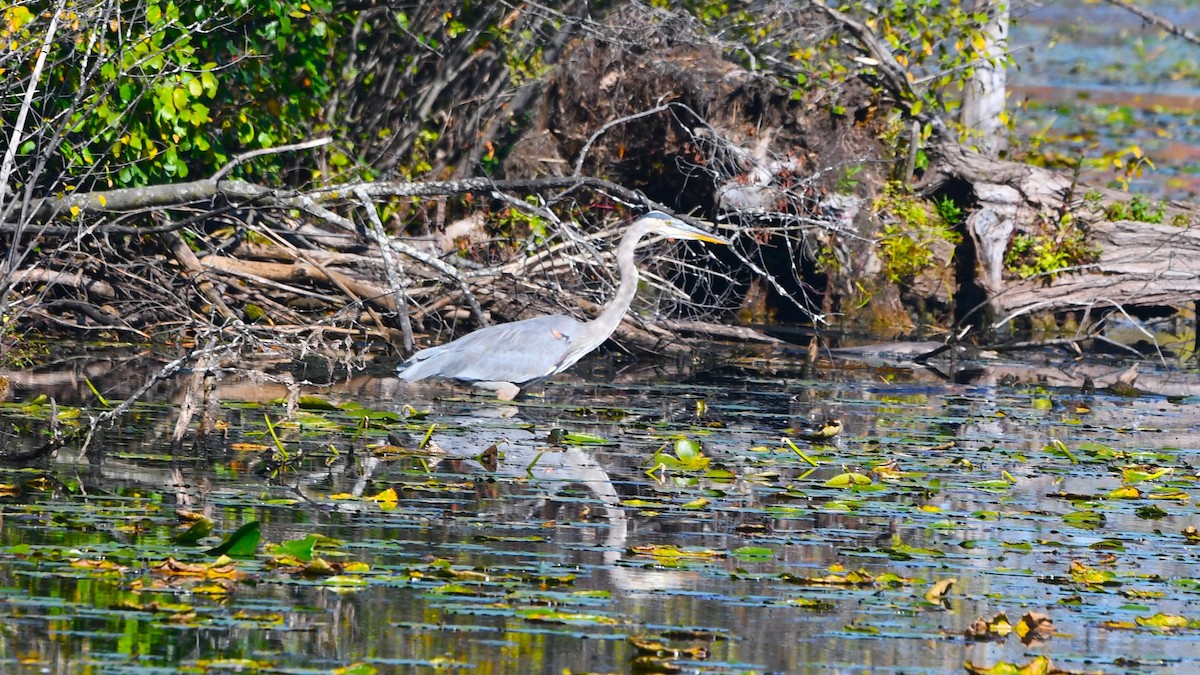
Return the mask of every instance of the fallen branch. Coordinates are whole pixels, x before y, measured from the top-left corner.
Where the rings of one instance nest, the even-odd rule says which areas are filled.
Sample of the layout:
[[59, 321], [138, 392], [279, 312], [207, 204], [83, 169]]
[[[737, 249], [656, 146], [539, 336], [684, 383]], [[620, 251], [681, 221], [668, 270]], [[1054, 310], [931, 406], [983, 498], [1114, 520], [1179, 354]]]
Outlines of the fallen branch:
[[204, 268], [241, 275], [250, 275], [277, 282], [306, 281], [320, 285], [325, 284], [332, 285], [347, 294], [355, 302], [372, 303], [388, 311], [395, 311], [394, 301], [387, 289], [368, 282], [357, 280], [334, 270], [307, 263], [297, 263], [291, 264], [254, 261], [244, 261], [224, 256], [210, 255], [200, 260]]
[[9, 274], [9, 281], [13, 286], [24, 283], [32, 283], [68, 286], [86, 291], [90, 296], [105, 300], [112, 300], [117, 296], [116, 291], [112, 285], [106, 282], [95, 280], [79, 271], [71, 272], [61, 271], [42, 268], [12, 270]]

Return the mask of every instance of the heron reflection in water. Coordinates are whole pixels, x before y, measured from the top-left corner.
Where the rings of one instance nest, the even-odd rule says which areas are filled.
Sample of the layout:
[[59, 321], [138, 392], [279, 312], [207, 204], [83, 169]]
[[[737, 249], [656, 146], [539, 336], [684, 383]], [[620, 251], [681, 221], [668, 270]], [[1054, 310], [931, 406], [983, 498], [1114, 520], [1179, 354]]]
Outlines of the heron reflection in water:
[[616, 256], [621, 279], [616, 294], [598, 317], [591, 321], [582, 322], [565, 315], [548, 315], [482, 328], [449, 343], [419, 351], [399, 367], [399, 378], [408, 381], [436, 378], [456, 379], [495, 393], [500, 400], [514, 399], [524, 386], [564, 371], [603, 343], [614, 332], [629, 308], [636, 293], [638, 281], [635, 252], [642, 239], [649, 234], [727, 245], [727, 240], [693, 227], [663, 212], [652, 211], [634, 221], [621, 239]]

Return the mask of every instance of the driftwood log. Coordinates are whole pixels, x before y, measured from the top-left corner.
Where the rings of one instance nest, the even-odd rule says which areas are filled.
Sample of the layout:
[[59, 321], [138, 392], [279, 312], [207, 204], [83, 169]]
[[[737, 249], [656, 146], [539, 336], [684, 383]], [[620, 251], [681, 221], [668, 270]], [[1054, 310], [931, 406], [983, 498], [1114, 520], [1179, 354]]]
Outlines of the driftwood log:
[[[1026, 314], [1094, 310], [1099, 312], [1126, 307], [1184, 307], [1200, 300], [1200, 231], [1191, 223], [1196, 213], [1177, 207], [1166, 208], [1164, 219], [1180, 225], [1104, 219], [1104, 210], [1085, 204], [1082, 195], [1086, 188], [1074, 184], [1069, 175], [1023, 164], [994, 160], [942, 140], [938, 146], [937, 171], [923, 187], [930, 192], [966, 184], [974, 207], [965, 225], [974, 248], [974, 281], [984, 292], [984, 299], [992, 310], [994, 327], [1000, 327]], [[1068, 212], [1084, 220], [1095, 259], [1056, 274], [1023, 279], [1005, 271], [1003, 258], [1017, 228], [1035, 232]], [[1129, 200], [1129, 195], [1092, 188], [1107, 203]]]

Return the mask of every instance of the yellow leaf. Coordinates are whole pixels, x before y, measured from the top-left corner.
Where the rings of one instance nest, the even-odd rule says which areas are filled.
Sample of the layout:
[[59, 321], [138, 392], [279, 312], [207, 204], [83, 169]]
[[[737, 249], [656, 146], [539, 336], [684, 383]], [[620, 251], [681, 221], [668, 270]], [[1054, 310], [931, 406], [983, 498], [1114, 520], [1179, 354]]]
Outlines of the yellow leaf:
[[107, 202], [106, 198], [102, 195], [98, 195], [97, 200], [99, 204], [102, 208], [106, 206]]
[[957, 578], [949, 578], [936, 582], [924, 595], [926, 601], [936, 604], [941, 602], [950, 591], [952, 586], [957, 582]]
[[839, 487], [862, 486], [872, 484], [872, 480], [867, 476], [863, 474], [855, 472], [847, 472], [835, 476], [826, 481], [825, 487]]
[[1168, 615], [1161, 613], [1148, 617], [1135, 617], [1135, 620], [1138, 625], [1168, 630], [1187, 627], [1189, 623], [1188, 618], [1177, 615]]
[[78, 206], [76, 206], [72, 205], [70, 208], [70, 212], [73, 217], [77, 217], [80, 213], [80, 210]]
[[1109, 492], [1108, 497], [1111, 499], [1137, 499], [1141, 497], [1141, 493], [1137, 488], [1130, 486], [1122, 486], [1124, 487], [1117, 488]]
[[394, 488], [388, 488], [375, 495], [366, 497], [368, 500], [378, 502], [382, 508], [394, 507], [398, 504], [398, 496]]

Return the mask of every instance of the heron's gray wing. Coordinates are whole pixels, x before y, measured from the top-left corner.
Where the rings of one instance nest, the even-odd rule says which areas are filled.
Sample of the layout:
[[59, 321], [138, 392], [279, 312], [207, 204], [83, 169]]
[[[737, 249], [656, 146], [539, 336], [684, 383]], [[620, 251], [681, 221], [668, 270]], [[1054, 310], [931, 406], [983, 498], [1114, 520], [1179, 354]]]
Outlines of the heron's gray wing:
[[480, 329], [452, 342], [418, 352], [398, 370], [400, 377], [411, 381], [434, 377], [452, 378], [468, 382], [509, 382], [521, 384], [557, 373], [568, 356], [572, 340], [577, 339], [584, 324], [566, 316], [550, 315]]

